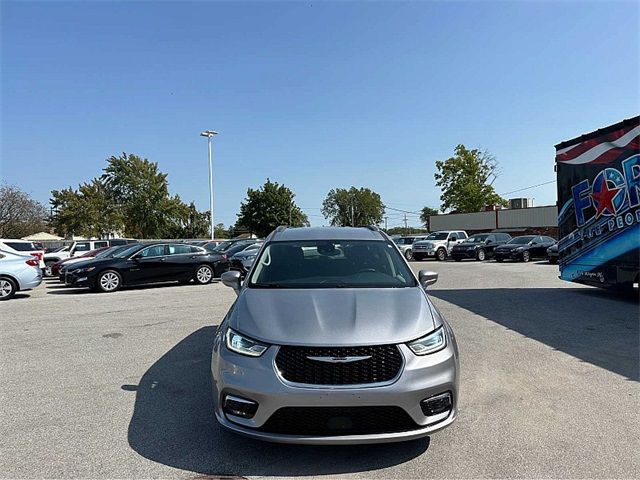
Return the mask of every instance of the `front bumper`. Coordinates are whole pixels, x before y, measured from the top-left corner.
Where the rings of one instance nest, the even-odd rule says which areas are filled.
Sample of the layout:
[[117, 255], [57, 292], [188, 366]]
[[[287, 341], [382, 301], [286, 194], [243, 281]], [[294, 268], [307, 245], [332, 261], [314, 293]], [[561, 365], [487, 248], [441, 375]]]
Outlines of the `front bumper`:
[[457, 259], [455, 258], [466, 259], [475, 259], [476, 257], [476, 250], [474, 249], [470, 249], [468, 250], [452, 250], [451, 255], [452, 258]]
[[93, 287], [95, 284], [95, 275], [84, 273], [77, 274], [77, 273], [66, 271], [64, 275], [64, 281], [65, 285], [72, 287]]
[[435, 249], [428, 248], [418, 248], [413, 250], [413, 254], [416, 255], [423, 256], [421, 255], [427, 256], [434, 257], [436, 253]]
[[[411, 440], [429, 435], [451, 424], [457, 416], [458, 384], [458, 370], [459, 362], [457, 348], [451, 331], [447, 329], [448, 339], [447, 347], [439, 352], [421, 357], [415, 355], [404, 345], [399, 346], [405, 361], [401, 373], [393, 383], [380, 386], [337, 387], [320, 385], [312, 386], [298, 386], [287, 383], [276, 373], [275, 358], [279, 347], [273, 345], [259, 358], [247, 357], [228, 351], [220, 334], [216, 335], [212, 360], [212, 366], [214, 409], [217, 420], [224, 427], [237, 433], [258, 439], [282, 443], [319, 444], [353, 444], [394, 442]], [[402, 408], [416, 424], [414, 429], [388, 433], [376, 433], [352, 435], [336, 434], [324, 436], [283, 434], [259, 430], [277, 410], [284, 407], [362, 407], [389, 406]], [[227, 414], [222, 409], [222, 399], [225, 394], [238, 396], [259, 403], [255, 415], [249, 419]], [[450, 391], [453, 397], [451, 410], [429, 417], [424, 414], [420, 405], [421, 400]]]
[[522, 251], [496, 251], [498, 250], [494, 251], [494, 258], [497, 259], [512, 259], [517, 260], [522, 258]]

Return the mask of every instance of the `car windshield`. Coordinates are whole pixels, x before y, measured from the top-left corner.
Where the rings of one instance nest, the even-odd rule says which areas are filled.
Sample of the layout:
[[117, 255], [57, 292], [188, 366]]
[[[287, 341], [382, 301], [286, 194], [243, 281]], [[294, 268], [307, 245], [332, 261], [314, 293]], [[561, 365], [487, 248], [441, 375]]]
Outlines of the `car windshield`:
[[530, 242], [535, 237], [531, 236], [520, 236], [522, 237], [517, 237], [512, 239], [507, 243], [509, 244], [526, 244]]
[[[238, 241], [228, 240], [217, 245], [212, 248], [207, 248], [207, 250], [219, 252], [223, 251], [227, 249], [235, 243]], [[209, 244], [205, 247], [209, 247], [210, 244]]]
[[448, 236], [448, 232], [436, 232], [431, 234], [425, 239], [428, 240], [446, 240]]
[[112, 255], [115, 258], [124, 258], [128, 257], [132, 255], [138, 250], [144, 246], [138, 244], [134, 245], [128, 246], [119, 251]]
[[131, 248], [131, 246], [114, 246], [101, 251], [100, 252], [96, 254], [94, 258], [98, 259], [102, 258], [106, 258], [118, 252]]
[[415, 278], [392, 243], [383, 241], [360, 241], [344, 240], [338, 241], [316, 240], [295, 242], [276, 242], [267, 245], [255, 265], [250, 280], [249, 287], [256, 288], [399, 288], [416, 286]]
[[464, 243], [481, 243], [485, 241], [488, 237], [488, 235], [475, 235], [466, 239]]

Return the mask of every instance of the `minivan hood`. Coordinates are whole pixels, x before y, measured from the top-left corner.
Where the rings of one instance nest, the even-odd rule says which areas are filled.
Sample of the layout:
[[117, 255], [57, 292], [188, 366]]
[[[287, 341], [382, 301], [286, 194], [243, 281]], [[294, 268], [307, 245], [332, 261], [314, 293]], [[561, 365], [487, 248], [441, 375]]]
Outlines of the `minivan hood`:
[[228, 316], [229, 327], [253, 338], [270, 344], [320, 346], [352, 346], [401, 343], [416, 339], [435, 329], [442, 321], [422, 290], [417, 288], [367, 288], [287, 289], [269, 289], [245, 288]]

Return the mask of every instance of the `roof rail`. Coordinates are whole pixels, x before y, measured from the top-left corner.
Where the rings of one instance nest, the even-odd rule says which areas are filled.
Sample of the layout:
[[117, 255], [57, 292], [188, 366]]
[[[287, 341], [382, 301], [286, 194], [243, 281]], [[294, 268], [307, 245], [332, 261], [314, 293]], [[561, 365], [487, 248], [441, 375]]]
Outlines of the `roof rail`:
[[278, 226], [275, 230], [275, 232], [280, 233], [287, 229], [289, 227], [282, 225], [280, 226]]
[[373, 225], [370, 225], [363, 227], [366, 228], [370, 230], [378, 232], [380, 230], [377, 226]]

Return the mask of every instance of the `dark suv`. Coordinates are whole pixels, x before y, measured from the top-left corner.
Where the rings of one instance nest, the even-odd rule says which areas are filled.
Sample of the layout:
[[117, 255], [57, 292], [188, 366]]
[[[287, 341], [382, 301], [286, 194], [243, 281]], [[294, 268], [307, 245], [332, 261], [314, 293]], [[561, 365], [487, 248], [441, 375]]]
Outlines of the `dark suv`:
[[486, 233], [482, 234], [477, 234], [473, 235], [460, 244], [454, 245], [450, 255], [456, 261], [460, 261], [464, 259], [473, 259], [483, 261], [488, 258], [492, 258], [496, 247], [502, 245], [511, 240], [511, 235], [504, 233]]

